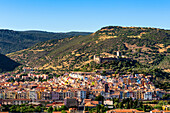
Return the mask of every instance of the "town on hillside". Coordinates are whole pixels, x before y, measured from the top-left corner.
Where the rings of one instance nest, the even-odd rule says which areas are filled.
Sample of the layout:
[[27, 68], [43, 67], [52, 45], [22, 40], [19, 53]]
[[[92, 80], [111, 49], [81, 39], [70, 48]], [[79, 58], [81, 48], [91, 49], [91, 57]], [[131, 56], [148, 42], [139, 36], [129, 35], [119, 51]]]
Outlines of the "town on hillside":
[[170, 92], [167, 92], [162, 89], [156, 88], [150, 80], [152, 77], [152, 75], [139, 74], [114, 74], [114, 73], [103, 76], [100, 71], [92, 72], [73, 72], [65, 73], [63, 76], [55, 75], [52, 76], [48, 74], [38, 74], [31, 68], [27, 67], [23, 67], [23, 71], [19, 74], [14, 72], [10, 73], [0, 74], [0, 110], [2, 111], [21, 112], [23, 109], [23, 112], [31, 112], [35, 111], [42, 112], [69, 112], [71, 113], [82, 112], [86, 113], [91, 112], [95, 112], [120, 113], [143, 113], [147, 111], [151, 111], [153, 113], [157, 110], [156, 113], [167, 113], [168, 110], [170, 110], [169, 99]]

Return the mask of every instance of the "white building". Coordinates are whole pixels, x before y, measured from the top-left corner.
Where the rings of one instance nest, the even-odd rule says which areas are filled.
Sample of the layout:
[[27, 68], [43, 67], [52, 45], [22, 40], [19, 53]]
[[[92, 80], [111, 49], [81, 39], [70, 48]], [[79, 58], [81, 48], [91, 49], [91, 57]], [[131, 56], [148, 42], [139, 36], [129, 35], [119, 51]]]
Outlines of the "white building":
[[85, 99], [86, 97], [86, 91], [80, 90], [82, 91], [78, 91], [77, 94], [77, 98], [81, 99]]
[[37, 95], [36, 91], [29, 91], [29, 99], [34, 100], [32, 101], [37, 100]]
[[144, 100], [152, 100], [152, 92], [148, 91], [149, 92], [145, 92], [144, 95]]
[[105, 106], [109, 105], [113, 105], [114, 104], [112, 100], [105, 100], [104, 103]]
[[4, 93], [0, 92], [0, 99], [3, 99], [3, 94]]

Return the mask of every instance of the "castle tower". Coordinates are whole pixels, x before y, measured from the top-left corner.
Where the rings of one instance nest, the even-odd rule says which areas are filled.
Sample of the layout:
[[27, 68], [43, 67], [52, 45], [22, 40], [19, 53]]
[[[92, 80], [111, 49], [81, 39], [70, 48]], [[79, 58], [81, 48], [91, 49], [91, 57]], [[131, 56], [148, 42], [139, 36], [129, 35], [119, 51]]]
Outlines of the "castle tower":
[[121, 56], [121, 52], [119, 51], [117, 51], [117, 57]]
[[101, 61], [100, 57], [96, 57], [96, 55], [94, 55], [93, 60], [97, 63], [101, 63]]
[[93, 59], [95, 62], [96, 58], [96, 55], [94, 55]]

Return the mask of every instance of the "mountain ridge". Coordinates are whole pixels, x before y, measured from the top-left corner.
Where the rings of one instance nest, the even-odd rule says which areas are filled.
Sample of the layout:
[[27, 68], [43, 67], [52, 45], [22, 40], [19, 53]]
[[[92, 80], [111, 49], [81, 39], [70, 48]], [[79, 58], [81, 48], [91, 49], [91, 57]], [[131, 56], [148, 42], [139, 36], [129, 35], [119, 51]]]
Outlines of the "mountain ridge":
[[57, 33], [42, 31], [17, 31], [5, 29], [1, 29], [0, 32], [0, 53], [2, 54], [6, 54], [17, 51], [24, 49], [25, 49], [32, 46], [37, 43], [53, 39], [60, 39], [74, 36], [83, 35], [87, 35], [92, 33], [86, 32], [78, 32], [62, 33]]
[[[155, 28], [132, 27], [109, 26], [104, 27], [92, 34], [84, 36], [73, 36], [73, 37], [56, 40], [47, 40], [49, 41], [39, 43], [24, 51], [20, 51], [6, 55], [14, 60], [19, 62], [23, 64], [27, 64], [33, 66], [40, 67], [40, 69], [51, 69], [51, 68], [60, 72], [60, 70], [70, 71], [84, 63], [89, 61], [93, 59], [93, 55], [100, 55], [105, 52], [114, 55], [117, 50], [120, 50], [124, 56], [130, 57], [140, 62], [148, 65], [155, 66], [159, 64], [165, 56], [170, 55], [168, 51], [170, 43], [170, 36], [169, 31], [161, 29]], [[164, 48], [166, 48], [166, 50], [162, 52], [158, 50]], [[141, 37], [135, 37], [139, 35]]]

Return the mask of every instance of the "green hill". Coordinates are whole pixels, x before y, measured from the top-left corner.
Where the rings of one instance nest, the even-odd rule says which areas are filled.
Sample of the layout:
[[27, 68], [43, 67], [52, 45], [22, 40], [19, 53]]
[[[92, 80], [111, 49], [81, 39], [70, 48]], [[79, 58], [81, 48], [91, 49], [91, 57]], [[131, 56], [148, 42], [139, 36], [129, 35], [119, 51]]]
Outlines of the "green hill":
[[50, 69], [57, 70], [57, 72], [61, 73], [72, 70], [76, 68], [79, 68], [93, 60], [93, 55], [107, 56], [111, 55], [114, 56], [118, 50], [121, 51], [122, 55], [133, 59], [138, 61], [142, 64], [152, 66], [156, 66], [163, 60], [165, 56], [169, 56], [170, 54], [167, 50], [170, 48], [170, 35], [168, 30], [154, 28], [134, 27], [107, 26], [103, 28], [92, 34], [84, 36], [75, 36], [58, 40], [51, 40], [44, 42], [39, 43], [35, 45], [30, 48], [20, 51], [9, 54], [7, 55], [14, 60], [23, 64], [27, 64], [33, 67], [38, 67], [41, 69]]
[[159, 63], [158, 67], [163, 69], [168, 70], [168, 68], [170, 72], [170, 54], [169, 56], [165, 56], [163, 60]]
[[[141, 73], [153, 75], [153, 79], [152, 80], [156, 87], [162, 88], [170, 91], [169, 85], [169, 81], [170, 75], [166, 69], [169, 69], [170, 43], [170, 31], [168, 30], [154, 28], [134, 27], [107, 26], [103, 28], [92, 34], [84, 36], [74, 36], [69, 38], [59, 39], [60, 40], [54, 39], [39, 43], [27, 49], [8, 54], [7, 56], [16, 61], [22, 64], [27, 65], [34, 68], [38, 68], [41, 70], [46, 70], [54, 72], [58, 74], [62, 74], [66, 72], [73, 71], [93, 71], [97, 70], [105, 72], [110, 71], [117, 73], [121, 73], [119, 72], [126, 73], [128, 72], [133, 73]], [[107, 62], [104, 62], [100, 64], [95, 63], [93, 59], [94, 55], [102, 57], [116, 57], [116, 52], [121, 51], [123, 57], [127, 58], [131, 60]], [[166, 62], [165, 66], [163, 64]]]
[[21, 64], [17, 63], [4, 55], [0, 54], [0, 73], [9, 71], [13, 71], [16, 67], [20, 65]]
[[1, 29], [0, 32], [0, 52], [1, 54], [5, 54], [17, 51], [24, 49], [25, 49], [32, 46], [37, 43], [53, 39], [60, 39], [68, 37], [76, 36], [81, 35], [87, 35], [92, 33], [86, 32], [76, 32], [60, 33], [56, 33], [41, 31], [21, 31], [5, 30]]

